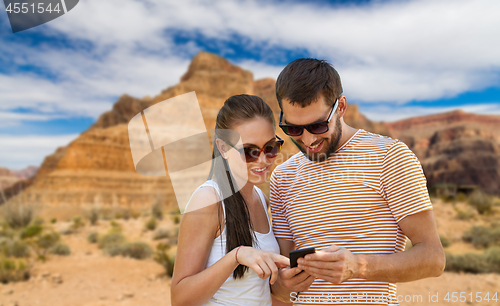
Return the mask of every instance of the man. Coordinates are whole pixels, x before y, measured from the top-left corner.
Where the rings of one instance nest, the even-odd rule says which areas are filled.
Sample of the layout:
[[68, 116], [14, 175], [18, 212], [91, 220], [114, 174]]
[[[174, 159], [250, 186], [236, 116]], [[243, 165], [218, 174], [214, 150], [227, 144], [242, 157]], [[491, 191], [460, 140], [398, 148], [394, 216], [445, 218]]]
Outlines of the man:
[[[440, 276], [444, 270], [445, 258], [437, 231], [424, 175], [419, 161], [403, 142], [348, 126], [343, 119], [347, 106], [346, 98], [342, 93], [340, 77], [333, 67], [325, 61], [314, 59], [298, 59], [286, 66], [279, 76], [276, 85], [276, 92], [281, 111], [279, 125], [301, 151], [276, 168], [271, 178], [271, 208], [273, 220], [273, 229], [283, 255], [287, 256], [291, 250], [312, 247], [316, 248], [316, 252], [298, 260], [298, 268], [281, 268], [279, 281], [272, 286], [273, 295], [283, 301], [292, 302], [296, 305], [344, 305], [348, 304], [365, 305], [398, 305], [395, 283], [412, 281], [423, 278]], [[407, 238], [412, 242], [412, 248], [404, 252]]]

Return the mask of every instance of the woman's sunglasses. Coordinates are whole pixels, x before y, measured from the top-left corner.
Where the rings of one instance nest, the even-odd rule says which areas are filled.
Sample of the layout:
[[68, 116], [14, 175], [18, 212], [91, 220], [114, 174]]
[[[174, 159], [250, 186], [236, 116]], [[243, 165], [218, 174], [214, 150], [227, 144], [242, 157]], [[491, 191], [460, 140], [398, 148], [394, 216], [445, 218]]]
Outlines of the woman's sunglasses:
[[338, 105], [338, 98], [337, 98], [332, 109], [331, 113], [326, 121], [317, 122], [305, 125], [282, 124], [282, 119], [283, 113], [281, 110], [279, 121], [279, 125], [282, 130], [286, 134], [290, 136], [298, 136], [302, 135], [304, 129], [306, 129], [309, 133], [314, 134], [321, 134], [325, 133], [329, 131], [329, 123]]
[[276, 135], [277, 140], [271, 140], [262, 147], [264, 148], [260, 148], [257, 146], [249, 146], [237, 149], [232, 145], [227, 143], [237, 150], [240, 154], [242, 159], [248, 163], [255, 162], [263, 151], [265, 155], [269, 160], [275, 158], [280, 151], [283, 144], [284, 144], [284, 140], [283, 140]]

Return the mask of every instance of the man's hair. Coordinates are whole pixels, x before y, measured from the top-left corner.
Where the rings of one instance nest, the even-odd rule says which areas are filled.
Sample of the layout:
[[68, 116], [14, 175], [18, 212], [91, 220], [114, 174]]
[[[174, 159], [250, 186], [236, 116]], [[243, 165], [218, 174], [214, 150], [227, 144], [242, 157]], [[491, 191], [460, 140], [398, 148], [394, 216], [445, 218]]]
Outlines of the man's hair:
[[287, 65], [281, 72], [276, 83], [276, 95], [280, 108], [282, 108], [282, 99], [288, 99], [292, 105], [298, 104], [302, 107], [305, 107], [316, 101], [319, 97], [319, 93], [323, 95], [328, 105], [333, 105], [335, 101], [343, 91], [339, 74], [326, 60], [320, 60], [312, 58], [301, 58], [295, 60]]

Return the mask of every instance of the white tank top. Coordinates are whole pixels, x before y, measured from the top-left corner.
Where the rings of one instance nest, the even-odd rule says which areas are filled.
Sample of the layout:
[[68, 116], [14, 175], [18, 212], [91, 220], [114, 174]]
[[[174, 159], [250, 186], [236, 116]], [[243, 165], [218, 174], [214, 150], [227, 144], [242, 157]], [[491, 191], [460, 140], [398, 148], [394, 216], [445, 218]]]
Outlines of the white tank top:
[[[261, 306], [271, 306], [272, 302], [270, 290], [269, 278], [262, 280], [253, 270], [249, 268], [242, 278], [234, 279], [232, 273], [226, 280], [220, 288], [210, 300], [203, 305], [209, 306], [222, 305]], [[265, 234], [255, 232], [258, 243], [253, 247], [280, 254], [279, 246], [273, 233], [269, 218], [265, 197], [263, 193], [259, 188], [255, 186], [260, 198], [266, 214], [269, 226], [269, 232]], [[224, 226], [222, 233], [215, 239], [205, 268], [209, 267], [226, 255], [226, 227]], [[212, 186], [218, 193], [221, 199], [221, 192], [216, 182], [212, 180], [209, 180], [200, 186]], [[221, 200], [224, 214], [225, 219], [225, 209], [224, 202]]]

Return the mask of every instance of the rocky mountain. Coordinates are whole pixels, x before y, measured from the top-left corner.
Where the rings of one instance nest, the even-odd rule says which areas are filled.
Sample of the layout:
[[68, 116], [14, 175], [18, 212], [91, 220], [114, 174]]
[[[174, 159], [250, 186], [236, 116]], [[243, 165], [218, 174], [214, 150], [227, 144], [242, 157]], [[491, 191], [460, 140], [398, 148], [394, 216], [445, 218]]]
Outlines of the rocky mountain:
[[4, 167], [0, 167], [0, 190], [4, 190], [8, 189], [17, 183], [21, 181], [29, 180], [35, 176], [39, 168], [35, 166], [28, 166], [27, 168], [19, 170], [10, 170]]
[[[166, 89], [156, 96], [139, 99], [125, 94], [120, 97], [111, 110], [101, 115], [94, 125], [65, 147], [61, 147], [53, 154], [46, 157], [37, 175], [23, 194], [29, 200], [56, 206], [61, 205], [116, 205], [134, 207], [147, 206], [158, 200], [170, 206], [175, 205], [175, 198], [169, 177], [149, 177], [140, 175], [135, 171], [130, 151], [127, 126], [132, 117], [144, 109], [164, 100], [195, 90], [207, 130], [214, 127], [216, 114], [226, 98], [232, 95], [244, 93], [255, 94], [262, 97], [272, 108], [278, 120], [279, 109], [275, 96], [275, 80], [271, 79], [254, 80], [252, 73], [230, 63], [226, 60], [213, 54], [201, 52], [193, 58], [187, 71], [181, 78], [179, 84]], [[384, 125], [371, 122], [360, 114], [354, 105], [349, 117], [359, 126], [378, 132], [386, 129]], [[285, 158], [298, 151], [289, 140], [283, 149]], [[285, 138], [282, 132], [278, 130], [280, 137]]]
[[471, 114], [458, 110], [451, 112], [412, 118], [386, 124], [392, 136], [405, 142], [415, 153], [420, 160], [428, 181], [428, 186], [443, 183], [465, 186], [478, 186], [488, 193], [500, 194], [500, 116], [492, 116]]
[[146, 108], [164, 100], [195, 90], [206, 126], [212, 129], [215, 125], [215, 116], [226, 98], [235, 94], [261, 92], [269, 89], [266, 82], [254, 82], [252, 72], [244, 70], [213, 54], [201, 52], [193, 58], [188, 70], [177, 85], [167, 88], [155, 97], [139, 99], [123, 94], [114, 105], [113, 109], [101, 115], [94, 125], [65, 147], [61, 147], [53, 154], [46, 157], [37, 174], [22, 194], [26, 200], [53, 206], [69, 205], [74, 206], [102, 205], [107, 206], [117, 205], [131, 207], [146, 207], [157, 200], [169, 206], [175, 206], [175, 198], [169, 177], [149, 177], [138, 174], [135, 170], [130, 150], [127, 125], [134, 115]]
[[6, 168], [2, 167], [0, 167], [0, 189], [5, 189], [11, 186], [17, 182], [18, 180], [19, 182], [19, 178], [15, 176], [15, 174], [10, 170]]
[[35, 166], [28, 166], [27, 168], [20, 170], [10, 170], [4, 167], [0, 167], [0, 204], [2, 204], [5, 200], [14, 196], [18, 194], [28, 186], [30, 186], [39, 168]]
[[23, 180], [28, 179], [29, 179], [35, 176], [39, 169], [39, 167], [35, 166], [29, 166], [25, 168], [20, 170], [11, 170], [14, 175], [18, 178]]
[[[136, 98], [125, 94], [120, 97], [111, 110], [101, 115], [94, 125], [69, 144], [46, 157], [35, 178], [22, 186], [29, 186], [22, 192], [25, 199], [46, 205], [59, 206], [63, 205], [76, 206], [101, 205], [106, 206], [145, 207], [156, 201], [175, 207], [176, 201], [169, 176], [149, 177], [138, 174], [135, 170], [128, 138], [128, 122], [139, 112], [157, 103], [188, 92], [195, 91], [207, 130], [214, 128], [216, 115], [226, 98], [232, 95], [245, 93], [258, 95], [271, 106], [278, 121], [279, 109], [275, 95], [275, 79], [254, 80], [252, 73], [230, 63], [226, 60], [213, 54], [201, 52], [193, 58], [187, 72], [181, 78], [179, 84], [166, 89], [154, 97]], [[495, 117], [485, 117], [461, 113], [446, 114], [417, 118], [390, 123], [372, 122], [361, 114], [356, 105], [349, 104], [345, 119], [349, 125], [370, 131], [399, 138], [406, 142], [416, 153], [421, 160], [430, 184], [444, 181], [467, 184], [478, 182], [483, 187], [493, 192], [500, 190], [498, 183], [499, 164], [498, 133], [494, 132], [499, 119]], [[292, 142], [287, 140], [283, 149], [283, 157], [278, 163], [297, 152]], [[281, 130], [277, 128], [277, 134], [286, 140]], [[12, 197], [17, 192], [10, 192]], [[267, 184], [263, 189], [268, 190]]]

